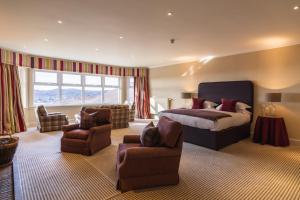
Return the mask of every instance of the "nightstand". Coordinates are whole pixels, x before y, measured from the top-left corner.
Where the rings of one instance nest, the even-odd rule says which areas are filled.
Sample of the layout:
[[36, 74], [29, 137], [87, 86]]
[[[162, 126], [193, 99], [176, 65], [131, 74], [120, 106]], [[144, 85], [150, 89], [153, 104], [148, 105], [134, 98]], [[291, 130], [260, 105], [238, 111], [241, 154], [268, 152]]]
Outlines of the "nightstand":
[[256, 122], [253, 139], [253, 142], [263, 144], [268, 144], [276, 146], [288, 146], [289, 144], [289, 139], [284, 120], [282, 117], [268, 117], [258, 116]]

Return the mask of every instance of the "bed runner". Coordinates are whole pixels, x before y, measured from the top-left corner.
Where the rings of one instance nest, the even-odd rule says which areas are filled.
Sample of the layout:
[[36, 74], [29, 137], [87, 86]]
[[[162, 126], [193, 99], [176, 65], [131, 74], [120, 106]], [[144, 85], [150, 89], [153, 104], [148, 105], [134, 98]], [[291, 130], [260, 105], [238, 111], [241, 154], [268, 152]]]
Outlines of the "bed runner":
[[198, 109], [172, 109], [170, 110], [166, 110], [161, 112], [164, 113], [170, 113], [184, 115], [189, 116], [202, 118], [213, 121], [217, 121], [219, 119], [227, 117], [231, 117], [231, 115], [224, 113], [213, 111], [204, 110]]

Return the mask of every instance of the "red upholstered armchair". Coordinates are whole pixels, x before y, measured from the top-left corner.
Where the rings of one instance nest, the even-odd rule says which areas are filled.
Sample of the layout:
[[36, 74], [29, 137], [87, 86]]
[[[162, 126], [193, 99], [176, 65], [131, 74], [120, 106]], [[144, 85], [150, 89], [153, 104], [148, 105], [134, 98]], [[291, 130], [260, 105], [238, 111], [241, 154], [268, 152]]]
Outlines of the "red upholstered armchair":
[[112, 127], [111, 122], [111, 114], [110, 109], [99, 108], [97, 109], [86, 109], [85, 112], [89, 113], [93, 113], [97, 111], [100, 113], [97, 117], [102, 119], [99, 120], [107, 121], [109, 123], [99, 126], [93, 127], [87, 130], [81, 129], [79, 124], [75, 124], [63, 126], [62, 129], [64, 133], [61, 142], [61, 151], [64, 152], [77, 153], [85, 155], [91, 155], [100, 150], [110, 145], [111, 143], [111, 131]]
[[157, 126], [161, 139], [161, 145], [158, 147], [145, 147], [140, 144], [140, 135], [128, 135], [124, 136], [123, 144], [120, 144], [117, 154], [117, 175], [118, 179], [117, 184], [117, 188], [124, 192], [131, 190], [166, 185], [174, 185], [179, 183], [179, 175], [178, 173], [182, 149], [183, 139], [181, 124], [163, 116], [159, 121]]

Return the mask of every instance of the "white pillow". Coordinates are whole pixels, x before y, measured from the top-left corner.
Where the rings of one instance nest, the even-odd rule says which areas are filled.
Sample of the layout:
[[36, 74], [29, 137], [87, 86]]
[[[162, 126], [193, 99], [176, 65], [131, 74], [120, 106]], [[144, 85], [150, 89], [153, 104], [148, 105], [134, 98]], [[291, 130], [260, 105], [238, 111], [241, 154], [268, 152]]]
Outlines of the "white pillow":
[[209, 101], [205, 100], [204, 103], [204, 108], [207, 109], [216, 108], [214, 107], [218, 105], [217, 104], [211, 101]]
[[236, 106], [236, 110], [245, 110], [250, 108], [252, 107], [246, 104], [241, 102], [237, 102]]
[[[252, 107], [246, 104], [241, 102], [237, 102], [236, 106], [236, 110], [237, 112], [240, 111], [246, 110]], [[222, 104], [221, 104], [215, 108], [218, 110], [221, 110]]]
[[240, 113], [249, 115], [253, 114], [251, 112], [245, 109], [243, 110], [237, 110], [237, 113]]

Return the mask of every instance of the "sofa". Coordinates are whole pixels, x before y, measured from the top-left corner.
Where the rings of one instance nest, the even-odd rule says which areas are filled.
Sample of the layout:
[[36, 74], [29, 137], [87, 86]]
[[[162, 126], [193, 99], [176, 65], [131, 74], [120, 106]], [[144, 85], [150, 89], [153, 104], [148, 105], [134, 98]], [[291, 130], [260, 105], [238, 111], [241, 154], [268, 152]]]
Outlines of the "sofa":
[[98, 126], [93, 126], [87, 130], [81, 129], [79, 124], [66, 125], [62, 127], [63, 132], [63, 136], [61, 140], [61, 152], [77, 153], [85, 155], [92, 155], [98, 151], [110, 145], [111, 143], [111, 132], [112, 126], [110, 121], [111, 117], [111, 113], [110, 109], [101, 108], [91, 109], [87, 108], [85, 111], [88, 113], [94, 113], [99, 111], [100, 115], [97, 115], [97, 120], [106, 122]]
[[37, 129], [41, 132], [45, 132], [56, 131], [61, 130], [63, 125], [65, 125], [69, 124], [68, 118], [65, 114], [58, 112], [52, 113], [48, 113], [46, 109], [43, 105], [41, 105], [36, 108], [36, 109], [37, 127]]
[[117, 153], [117, 163], [116, 167], [117, 171], [117, 188], [123, 192], [133, 190], [166, 185], [174, 185], [179, 183], [179, 176], [178, 172], [182, 150], [183, 140], [182, 127], [180, 123], [173, 121], [166, 117], [161, 117], [157, 125], [161, 140], [161, 141], [159, 146], [151, 147], [146, 147], [141, 144], [140, 139], [140, 135], [128, 135], [124, 136], [123, 143], [119, 145]]
[[[129, 126], [129, 106], [127, 105], [119, 105], [115, 104], [117, 105], [108, 105], [90, 106], [83, 106], [81, 109], [81, 111], [83, 111], [87, 109], [103, 108], [107, 108], [111, 110], [111, 118], [112, 128], [115, 129], [124, 128], [128, 128]], [[81, 115], [77, 114], [75, 116], [75, 122], [78, 123], [80, 122], [80, 116]]]

